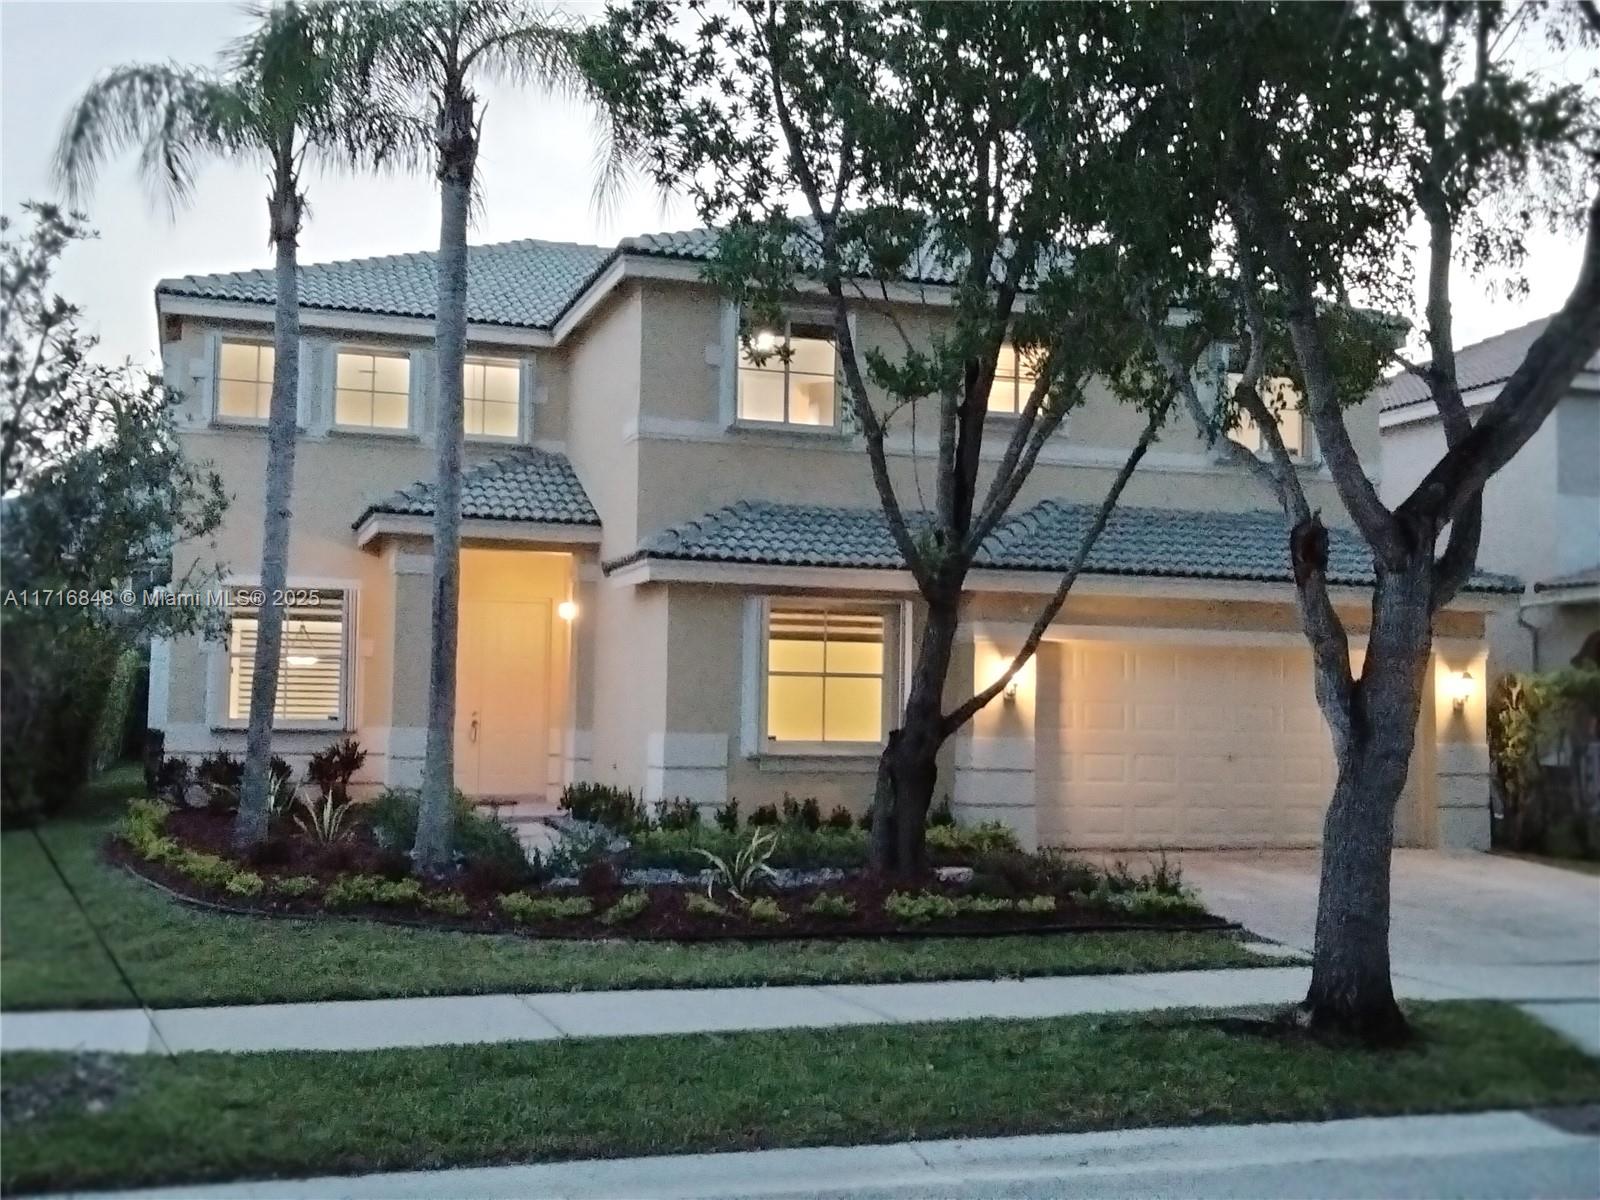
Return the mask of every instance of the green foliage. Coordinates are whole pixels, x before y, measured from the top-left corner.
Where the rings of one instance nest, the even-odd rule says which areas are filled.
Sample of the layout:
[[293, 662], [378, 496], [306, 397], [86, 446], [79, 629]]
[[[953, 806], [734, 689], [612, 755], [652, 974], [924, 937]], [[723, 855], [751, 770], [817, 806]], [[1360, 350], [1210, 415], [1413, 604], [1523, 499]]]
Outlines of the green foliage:
[[747, 822], [750, 827], [767, 827], [779, 825], [780, 819], [776, 806], [769, 804], [760, 806], [753, 810], [749, 817]]
[[629, 922], [640, 916], [649, 906], [649, 894], [642, 890], [627, 892], [598, 918], [604, 925], [613, 926]]
[[466, 898], [458, 892], [448, 891], [425, 894], [422, 900], [423, 906], [430, 911], [446, 916], [461, 918], [470, 915], [471, 907]]
[[[627, 855], [628, 865], [639, 868], [659, 868], [695, 872], [706, 866], [699, 850], [706, 850], [720, 858], [732, 859], [749, 836], [723, 830], [720, 826], [702, 826], [689, 831], [652, 831], [635, 835]], [[860, 831], [825, 828], [814, 832], [792, 827], [751, 826], [749, 832], [764, 830], [775, 835], [776, 839], [770, 861], [771, 866], [810, 869], [824, 867], [850, 868], [864, 865], [867, 854], [866, 838]]]
[[1042, 915], [1053, 914], [1057, 908], [1057, 901], [1054, 895], [1037, 895], [1016, 901], [1016, 912], [1027, 915]]
[[1191, 893], [1181, 891], [1177, 893], [1162, 891], [1143, 884], [1127, 890], [1115, 890], [1105, 887], [1090, 894], [1089, 899], [1095, 903], [1132, 916], [1150, 918], [1184, 915], [1204, 915], [1205, 909]]
[[746, 910], [747, 915], [752, 919], [760, 922], [776, 924], [786, 922], [790, 917], [782, 910], [777, 900], [771, 897], [760, 897], [750, 901]]
[[358, 874], [339, 877], [328, 887], [323, 902], [329, 909], [365, 905], [403, 906], [420, 903], [422, 899], [422, 886], [416, 879], [388, 880], [376, 875]]
[[833, 808], [823, 822], [822, 827], [827, 830], [838, 832], [848, 832], [854, 828], [854, 819], [850, 811], [847, 807], [841, 805]]
[[93, 766], [95, 771], [103, 771], [121, 755], [128, 730], [128, 718], [134, 707], [134, 691], [145, 662], [146, 653], [142, 648], [129, 646], [117, 658], [97, 724], [93, 742]]
[[[1595, 735], [1596, 721], [1600, 719], [1600, 669], [1586, 665], [1545, 673], [1502, 676], [1490, 693], [1488, 712], [1489, 747], [1493, 772], [1503, 803], [1503, 816], [1495, 831], [1498, 843], [1517, 850], [1563, 854], [1570, 857], [1600, 857], [1600, 822], [1578, 798], [1581, 788], [1579, 761]], [[1545, 765], [1551, 758], [1563, 765], [1557, 769]]]
[[884, 912], [898, 921], [910, 924], [925, 924], [933, 921], [954, 918], [959, 910], [955, 900], [941, 894], [929, 892], [915, 893], [897, 892], [890, 893], [883, 903]]
[[956, 824], [950, 798], [946, 796], [930, 808], [927, 819], [928, 827], [950, 827]]
[[[610, 832], [603, 826], [593, 830], [566, 830], [545, 859], [545, 867], [552, 876], [579, 878], [593, 866], [608, 859], [612, 838]], [[688, 842], [696, 836], [695, 830], [660, 834], [655, 833], [635, 835], [637, 839], [656, 838]]]
[[730, 860], [705, 849], [698, 849], [697, 853], [709, 866], [710, 878], [707, 884], [707, 896], [712, 895], [717, 887], [721, 887], [736, 899], [743, 901], [755, 886], [774, 877], [774, 871], [769, 862], [777, 842], [777, 834], [770, 830], [758, 829], [751, 834], [748, 841], [741, 845]]
[[504, 914], [519, 923], [576, 919], [590, 915], [593, 910], [593, 902], [587, 897], [532, 896], [526, 893], [519, 892], [500, 895], [496, 902]]
[[968, 915], [990, 915], [998, 913], [1015, 911], [1018, 902], [1012, 899], [979, 895], [968, 895], [955, 898], [956, 909], [961, 913]]
[[701, 824], [701, 815], [699, 807], [691, 800], [684, 798], [677, 798], [663, 803], [657, 815], [656, 826], [662, 830], [681, 830], [693, 828]]
[[312, 876], [301, 875], [278, 877], [270, 881], [271, 890], [286, 897], [299, 898], [309, 895], [319, 887], [318, 881]]
[[966, 863], [982, 855], [1000, 852], [1019, 852], [1020, 848], [1014, 833], [1001, 822], [986, 822], [971, 828], [952, 824], [937, 824], [929, 827], [926, 836], [928, 851], [936, 862]]
[[814, 798], [799, 799], [785, 794], [782, 803], [782, 814], [781, 821], [784, 826], [814, 832], [821, 827], [822, 819], [818, 801]]
[[352, 802], [338, 800], [334, 791], [325, 791], [319, 798], [303, 797], [299, 806], [302, 811], [295, 816], [295, 824], [308, 839], [318, 844], [329, 845], [345, 840], [354, 832], [351, 822]]
[[710, 897], [697, 892], [686, 895], [684, 903], [685, 911], [692, 915], [721, 918], [728, 916], [728, 910]]
[[223, 886], [227, 894], [245, 897], [258, 896], [265, 888], [265, 882], [261, 876], [253, 872], [240, 870], [234, 872]]
[[714, 819], [716, 826], [727, 833], [733, 833], [737, 831], [739, 824], [739, 803], [737, 799], [730, 799], [725, 803], [717, 808]]
[[602, 825], [616, 833], [629, 833], [650, 828], [650, 819], [643, 800], [630, 790], [592, 782], [569, 783], [563, 790], [558, 803], [560, 809], [576, 820]]
[[857, 910], [856, 903], [852, 898], [834, 893], [823, 892], [818, 894], [805, 906], [803, 911], [808, 914], [833, 919], [846, 919], [854, 916]]
[[323, 799], [344, 803], [350, 800], [350, 784], [354, 775], [365, 764], [367, 753], [354, 738], [346, 737], [312, 755], [307, 767], [306, 777], [318, 790]]
[[[457, 791], [453, 795], [454, 822], [452, 843], [468, 870], [488, 864], [511, 886], [533, 881], [535, 872], [514, 832], [487, 814], [479, 812], [465, 795]], [[369, 821], [380, 843], [391, 848], [408, 848], [415, 842], [419, 805], [419, 794], [412, 789], [386, 788], [369, 807]]]

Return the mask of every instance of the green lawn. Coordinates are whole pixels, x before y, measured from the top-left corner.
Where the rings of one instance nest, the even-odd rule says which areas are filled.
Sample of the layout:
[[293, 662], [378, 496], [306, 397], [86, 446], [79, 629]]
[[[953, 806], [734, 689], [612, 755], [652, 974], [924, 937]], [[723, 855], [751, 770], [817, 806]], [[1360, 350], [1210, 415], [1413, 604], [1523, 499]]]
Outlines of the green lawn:
[[[124, 771], [106, 782], [71, 815], [39, 830], [145, 1001], [156, 1007], [498, 992], [1001, 977], [1272, 965], [1222, 933], [1190, 933], [709, 944], [536, 942], [520, 938], [408, 929], [353, 921], [303, 922], [219, 916], [186, 909], [98, 860], [99, 847], [135, 777]], [[32, 831], [22, 830], [0, 838], [0, 1007], [8, 1009], [125, 1007], [135, 1003], [45, 859]]]
[[[8, 1122], [2, 1184], [7, 1191], [147, 1185], [218, 1179], [435, 1168], [443, 1166], [1161, 1125], [1297, 1119], [1583, 1103], [1600, 1099], [1600, 1065], [1508, 1005], [1459, 1003], [1419, 1006], [1413, 1013], [1424, 1039], [1416, 1049], [1386, 1053], [1240, 1034], [1166, 1017], [1083, 1017], [332, 1053], [205, 1054], [115, 1059], [122, 1075], [103, 1111], [92, 1113], [71, 1093], [29, 1120]], [[69, 1070], [67, 1056], [18, 1053], [3, 1058], [8, 1081]]]

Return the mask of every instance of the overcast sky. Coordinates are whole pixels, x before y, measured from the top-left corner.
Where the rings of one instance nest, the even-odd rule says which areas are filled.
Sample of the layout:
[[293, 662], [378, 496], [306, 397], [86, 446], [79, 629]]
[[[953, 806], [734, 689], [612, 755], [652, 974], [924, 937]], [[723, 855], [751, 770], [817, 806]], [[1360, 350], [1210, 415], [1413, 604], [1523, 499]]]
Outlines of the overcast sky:
[[[0, 208], [13, 217], [23, 199], [54, 197], [49, 167], [54, 142], [67, 109], [98, 72], [122, 63], [155, 59], [209, 65], [219, 48], [249, 24], [234, 4], [209, 0], [76, 3], [71, 0], [0, 0]], [[191, 205], [172, 217], [138, 178], [131, 153], [106, 166], [85, 209], [102, 238], [69, 254], [57, 281], [58, 291], [80, 305], [108, 356], [150, 361], [155, 345], [153, 286], [163, 276], [269, 267], [263, 177], [258, 168], [217, 164], [203, 170]], [[489, 91], [479, 173], [485, 202], [468, 237], [474, 244], [530, 237], [609, 245], [630, 234], [695, 225], [686, 203], [663, 204], [650, 188], [638, 187], [601, 214], [590, 200], [594, 176], [592, 124], [582, 108], [535, 92]], [[306, 191], [313, 211], [300, 243], [303, 263], [436, 248], [438, 200], [430, 177], [369, 178], [332, 176], [310, 177]], [[1571, 285], [1578, 256], [1576, 238], [1535, 236], [1527, 296], [1509, 300], [1464, 277], [1454, 286], [1458, 346], [1546, 314], [1559, 305]]]

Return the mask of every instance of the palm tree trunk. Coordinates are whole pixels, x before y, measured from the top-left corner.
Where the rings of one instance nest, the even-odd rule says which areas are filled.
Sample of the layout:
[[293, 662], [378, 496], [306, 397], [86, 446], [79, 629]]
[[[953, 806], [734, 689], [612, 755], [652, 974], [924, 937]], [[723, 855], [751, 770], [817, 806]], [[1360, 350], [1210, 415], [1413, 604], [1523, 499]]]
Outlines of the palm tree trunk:
[[436, 465], [428, 722], [420, 811], [413, 857], [418, 872], [438, 873], [449, 864], [453, 831], [454, 733], [460, 574], [460, 491], [464, 434], [463, 397], [467, 283], [466, 232], [477, 145], [471, 97], [447, 97], [439, 117], [441, 207], [436, 334], [438, 389], [436, 421]]
[[278, 685], [283, 625], [282, 595], [286, 585], [298, 403], [299, 348], [297, 242], [303, 203], [298, 191], [290, 140], [279, 149], [269, 215], [276, 252], [275, 276], [274, 367], [269, 418], [260, 589], [245, 765], [233, 838], [237, 850], [246, 851], [262, 842], [268, 833], [270, 772], [274, 708]]

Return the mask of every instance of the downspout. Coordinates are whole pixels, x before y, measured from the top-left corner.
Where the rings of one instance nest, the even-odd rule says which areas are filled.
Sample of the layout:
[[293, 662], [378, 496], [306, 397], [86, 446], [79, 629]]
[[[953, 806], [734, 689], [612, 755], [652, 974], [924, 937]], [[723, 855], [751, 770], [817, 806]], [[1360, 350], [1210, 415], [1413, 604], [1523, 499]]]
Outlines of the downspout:
[[1523, 608], [1519, 600], [1519, 606], [1515, 622], [1529, 633], [1531, 646], [1531, 671], [1537, 674], [1540, 670], [1540, 631], [1539, 627], [1526, 621]]

